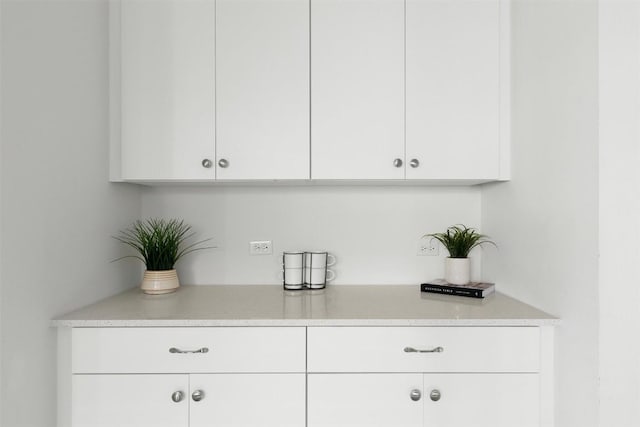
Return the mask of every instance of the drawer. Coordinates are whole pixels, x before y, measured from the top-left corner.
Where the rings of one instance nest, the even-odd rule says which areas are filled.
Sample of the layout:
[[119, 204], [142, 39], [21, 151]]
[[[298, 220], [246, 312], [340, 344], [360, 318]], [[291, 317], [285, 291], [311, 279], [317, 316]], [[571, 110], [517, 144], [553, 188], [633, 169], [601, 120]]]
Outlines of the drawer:
[[[72, 333], [72, 373], [214, 373], [237, 372], [251, 373], [288, 372], [305, 372], [305, 327], [231, 327], [195, 328], [73, 328]], [[189, 352], [205, 348], [207, 352]]]
[[[309, 372], [538, 372], [540, 363], [540, 341], [539, 328], [535, 327], [314, 327], [308, 329], [308, 344], [307, 351]], [[422, 352], [405, 351], [411, 348]]]

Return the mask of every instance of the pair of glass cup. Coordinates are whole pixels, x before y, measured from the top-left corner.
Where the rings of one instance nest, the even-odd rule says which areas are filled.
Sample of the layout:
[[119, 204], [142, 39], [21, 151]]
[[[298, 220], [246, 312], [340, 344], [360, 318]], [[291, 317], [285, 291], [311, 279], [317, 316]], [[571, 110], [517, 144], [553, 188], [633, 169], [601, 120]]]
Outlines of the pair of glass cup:
[[321, 289], [325, 287], [327, 281], [332, 281], [335, 277], [335, 272], [326, 268], [336, 263], [336, 257], [326, 252], [283, 252], [283, 285], [285, 289], [294, 290], [303, 289], [303, 287], [307, 287], [311, 289]]

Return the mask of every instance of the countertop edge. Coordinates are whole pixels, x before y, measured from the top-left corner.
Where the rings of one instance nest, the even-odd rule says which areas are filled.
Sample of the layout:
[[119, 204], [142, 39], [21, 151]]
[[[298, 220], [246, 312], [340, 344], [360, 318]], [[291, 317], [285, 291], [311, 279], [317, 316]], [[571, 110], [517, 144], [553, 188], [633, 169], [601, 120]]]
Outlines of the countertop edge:
[[84, 328], [115, 327], [275, 327], [307, 327], [356, 326], [360, 327], [375, 326], [506, 326], [529, 326], [533, 327], [548, 326], [555, 326], [561, 323], [560, 319], [550, 318], [546, 319], [320, 319], [294, 319], [290, 320], [274, 319], [247, 319], [237, 320], [223, 319], [217, 320], [207, 319], [197, 320], [193, 319], [177, 320], [173, 319], [169, 320], [165, 319], [154, 320], [150, 319], [138, 320], [53, 320], [50, 326], [55, 327]]

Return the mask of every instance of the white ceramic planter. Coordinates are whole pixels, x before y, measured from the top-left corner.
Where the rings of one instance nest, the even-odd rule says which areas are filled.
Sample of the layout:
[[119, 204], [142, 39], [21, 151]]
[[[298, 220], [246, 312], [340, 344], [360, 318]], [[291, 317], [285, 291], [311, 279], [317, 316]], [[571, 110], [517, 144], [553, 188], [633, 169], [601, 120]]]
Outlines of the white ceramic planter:
[[144, 293], [155, 295], [175, 292], [180, 286], [176, 269], [171, 270], [155, 271], [146, 270], [141, 284], [141, 288]]
[[445, 263], [445, 279], [448, 283], [452, 284], [461, 285], [468, 284], [470, 280], [470, 258], [446, 258]]

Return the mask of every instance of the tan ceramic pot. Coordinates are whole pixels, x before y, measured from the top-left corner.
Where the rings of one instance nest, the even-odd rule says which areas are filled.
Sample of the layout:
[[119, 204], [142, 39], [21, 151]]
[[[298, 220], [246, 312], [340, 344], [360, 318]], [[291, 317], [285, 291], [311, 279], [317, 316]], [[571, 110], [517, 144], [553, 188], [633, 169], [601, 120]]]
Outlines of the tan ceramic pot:
[[141, 284], [141, 288], [144, 293], [154, 295], [170, 293], [176, 291], [180, 286], [176, 269], [171, 270], [153, 271], [146, 270]]

